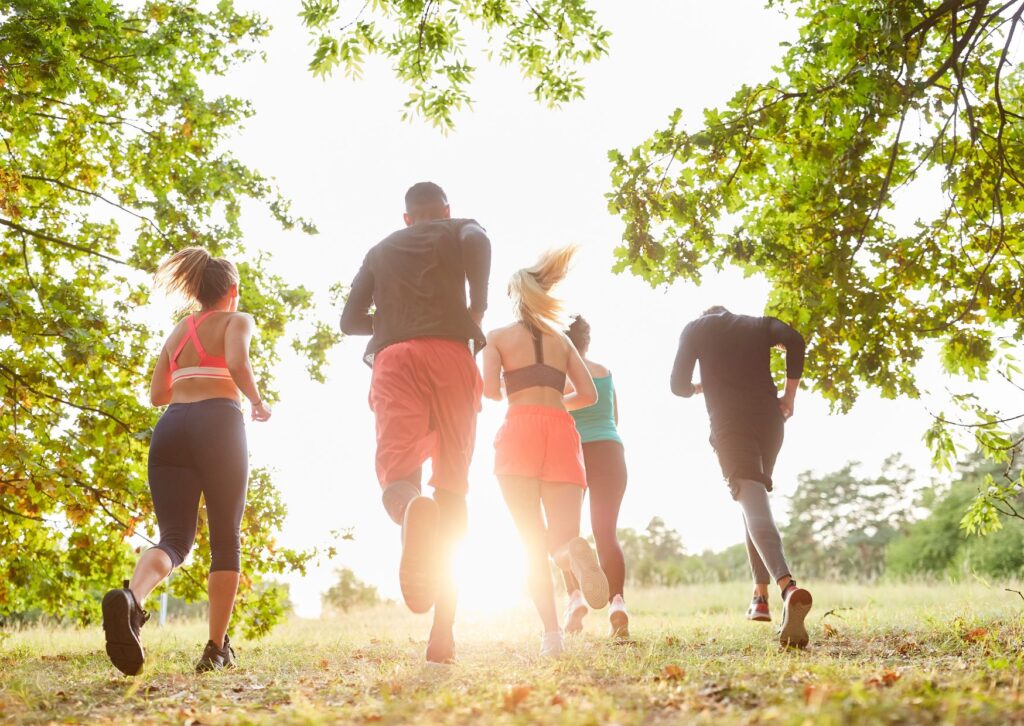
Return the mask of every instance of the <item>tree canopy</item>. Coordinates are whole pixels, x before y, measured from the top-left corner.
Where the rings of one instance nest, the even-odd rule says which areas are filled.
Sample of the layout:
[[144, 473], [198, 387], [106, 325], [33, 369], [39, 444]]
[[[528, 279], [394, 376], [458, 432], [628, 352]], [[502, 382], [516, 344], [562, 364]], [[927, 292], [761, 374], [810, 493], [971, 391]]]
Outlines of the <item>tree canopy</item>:
[[[130, 536], [152, 535], [154, 520], [146, 486], [145, 451], [158, 414], [143, 397], [162, 337], [137, 314], [148, 299], [150, 275], [160, 260], [181, 246], [198, 245], [239, 262], [243, 308], [254, 315], [261, 330], [252, 355], [262, 385], [273, 395], [271, 372], [285, 330], [310, 309], [310, 293], [269, 273], [267, 259], [242, 245], [241, 213], [245, 200], [255, 200], [280, 226], [315, 231], [310, 224], [294, 216], [270, 181], [225, 150], [224, 141], [253, 110], [243, 99], [206, 94], [200, 77], [224, 73], [253, 56], [267, 26], [259, 16], [238, 12], [226, 0], [207, 12], [183, 0], [154, 0], [125, 7], [108, 0], [11, 0], [0, 11], [0, 551], [0, 617], [33, 609], [86, 621], [97, 613], [96, 593], [131, 571]], [[243, 529], [243, 557], [253, 578], [243, 581], [242, 610], [251, 629], [264, 630], [283, 604], [276, 589], [257, 586], [260, 573], [301, 567], [310, 555], [276, 547], [274, 537], [285, 511], [266, 471], [254, 471]], [[208, 543], [202, 538], [192, 561], [172, 582], [179, 595], [204, 590]], [[322, 326], [307, 331], [299, 347], [308, 353], [315, 377], [334, 333]]]
[[405, 118], [420, 116], [446, 132], [454, 127], [454, 112], [471, 105], [470, 85], [476, 69], [466, 53], [471, 44], [482, 46], [478, 52], [505, 65], [516, 65], [526, 79], [535, 82], [533, 96], [551, 107], [583, 96], [583, 83], [577, 68], [607, 54], [609, 32], [599, 25], [586, 0], [380, 0], [344, 6], [339, 0], [303, 0], [301, 15], [313, 38], [314, 51], [309, 68], [316, 76], [327, 76], [339, 67], [348, 77], [359, 78], [366, 58], [377, 54], [391, 60], [396, 77], [410, 88], [404, 114]]

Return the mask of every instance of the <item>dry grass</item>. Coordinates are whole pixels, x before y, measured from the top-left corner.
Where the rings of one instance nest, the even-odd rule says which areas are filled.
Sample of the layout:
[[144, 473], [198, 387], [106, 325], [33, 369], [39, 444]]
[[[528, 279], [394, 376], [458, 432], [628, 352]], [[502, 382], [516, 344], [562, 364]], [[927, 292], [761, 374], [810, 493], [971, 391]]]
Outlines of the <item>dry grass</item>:
[[710, 721], [729, 723], [1024, 723], [1022, 602], [999, 587], [906, 585], [871, 587], [823, 586], [815, 589], [816, 604], [810, 622], [814, 644], [805, 652], [780, 651], [772, 637], [773, 627], [742, 620], [748, 587], [738, 584], [631, 593], [634, 643], [614, 644], [605, 639], [605, 613], [591, 613], [584, 636], [572, 640], [567, 656], [554, 663], [537, 657], [537, 621], [526, 604], [499, 614], [465, 614], [459, 624], [459, 663], [451, 667], [429, 667], [422, 660], [428, 620], [389, 605], [323, 621], [292, 620], [261, 642], [239, 642], [240, 669], [197, 677], [191, 669], [205, 639], [203, 624], [188, 623], [144, 630], [149, 660], [143, 676], [123, 679], [104, 659], [100, 629], [32, 629], [11, 633], [0, 644], [0, 720], [29, 723], [61, 722], [256, 723], [418, 722], [427, 723], [644, 723]]

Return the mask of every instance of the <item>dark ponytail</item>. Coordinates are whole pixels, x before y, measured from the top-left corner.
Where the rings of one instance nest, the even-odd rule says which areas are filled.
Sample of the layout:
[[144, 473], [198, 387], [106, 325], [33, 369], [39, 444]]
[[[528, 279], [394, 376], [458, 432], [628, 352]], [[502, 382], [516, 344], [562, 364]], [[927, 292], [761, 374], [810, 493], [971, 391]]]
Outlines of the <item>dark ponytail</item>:
[[588, 349], [591, 341], [591, 332], [590, 324], [580, 315], [576, 315], [572, 317], [572, 322], [566, 332], [566, 334], [577, 350], [581, 354]]
[[238, 285], [239, 275], [234, 265], [226, 259], [212, 257], [207, 250], [200, 247], [188, 247], [177, 252], [159, 266], [156, 275], [157, 285], [172, 293], [179, 293], [204, 306], [212, 306], [224, 297], [233, 285]]

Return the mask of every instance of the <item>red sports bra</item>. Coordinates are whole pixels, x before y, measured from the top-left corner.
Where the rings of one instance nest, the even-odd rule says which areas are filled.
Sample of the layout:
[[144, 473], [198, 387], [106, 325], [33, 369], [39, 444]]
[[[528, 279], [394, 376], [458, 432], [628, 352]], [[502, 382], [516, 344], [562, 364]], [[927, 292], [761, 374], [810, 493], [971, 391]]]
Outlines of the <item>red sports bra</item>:
[[[222, 356], [211, 356], [205, 350], [200, 341], [197, 330], [204, 320], [216, 311], [208, 311], [197, 318], [191, 314], [188, 319], [188, 329], [175, 350], [170, 362], [172, 385], [181, 380], [192, 378], [204, 378], [228, 380], [233, 380], [228, 370], [226, 359]], [[179, 367], [177, 360], [185, 346], [190, 340], [194, 348], [199, 355], [199, 365], [184, 367]]]

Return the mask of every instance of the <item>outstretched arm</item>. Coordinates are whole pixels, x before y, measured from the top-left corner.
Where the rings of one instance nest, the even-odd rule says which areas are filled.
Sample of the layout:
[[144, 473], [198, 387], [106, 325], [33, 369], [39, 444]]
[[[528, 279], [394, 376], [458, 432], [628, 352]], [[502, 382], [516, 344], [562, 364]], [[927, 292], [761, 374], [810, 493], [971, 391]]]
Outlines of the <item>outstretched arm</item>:
[[374, 277], [365, 261], [353, 281], [340, 321], [340, 327], [342, 332], [347, 335], [373, 335], [373, 317], [369, 312], [373, 299]]
[[469, 288], [469, 313], [477, 325], [481, 324], [487, 307], [488, 285], [491, 263], [491, 247], [490, 242], [483, 228], [475, 223], [468, 223], [461, 227], [459, 233], [464, 267]]
[[697, 357], [697, 350], [694, 330], [691, 325], [687, 325], [680, 337], [679, 344], [671, 376], [671, 390], [675, 395], [687, 398], [701, 391], [692, 382], [692, 377]]

